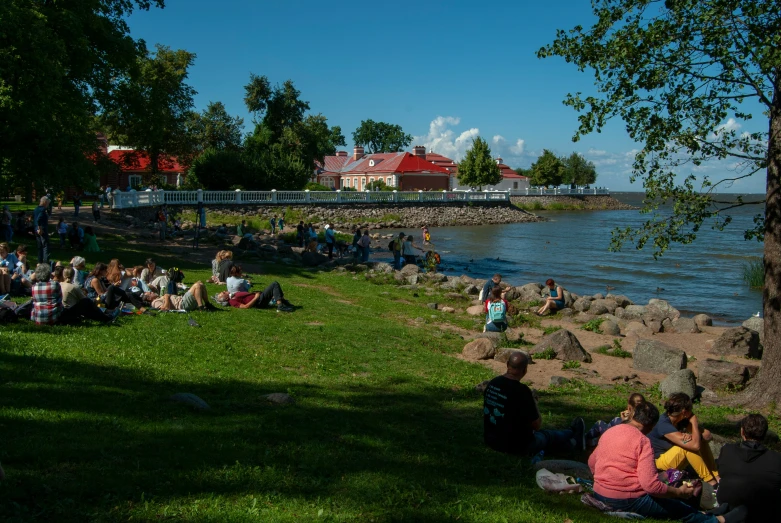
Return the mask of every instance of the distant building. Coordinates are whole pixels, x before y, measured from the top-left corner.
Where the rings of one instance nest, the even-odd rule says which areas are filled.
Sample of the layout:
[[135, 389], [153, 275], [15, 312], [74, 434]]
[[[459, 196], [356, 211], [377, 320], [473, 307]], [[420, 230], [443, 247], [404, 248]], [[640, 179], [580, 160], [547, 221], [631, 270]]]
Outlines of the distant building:
[[333, 156], [327, 156], [322, 164], [317, 165], [314, 176], [317, 182], [330, 188], [339, 189], [353, 188], [359, 191], [365, 190], [368, 184], [381, 179], [387, 185], [402, 191], [425, 190], [445, 190], [450, 188], [451, 171], [447, 168], [428, 160], [424, 146], [415, 146], [412, 153], [406, 152], [364, 154], [364, 148], [356, 145], [353, 156], [348, 156], [346, 151], [339, 151]]
[[[147, 153], [123, 146], [108, 146], [106, 151], [109, 159], [117, 165], [117, 170], [113, 173], [101, 176], [100, 185], [104, 186], [108, 185], [114, 189], [118, 188], [123, 191], [129, 186], [135, 188], [140, 187], [144, 178], [148, 179], [151, 170], [149, 157]], [[150, 182], [156, 185], [172, 185], [177, 186], [181, 185], [186, 175], [186, 168], [179, 163], [176, 157], [164, 155], [159, 160], [159, 167], [156, 180]]]

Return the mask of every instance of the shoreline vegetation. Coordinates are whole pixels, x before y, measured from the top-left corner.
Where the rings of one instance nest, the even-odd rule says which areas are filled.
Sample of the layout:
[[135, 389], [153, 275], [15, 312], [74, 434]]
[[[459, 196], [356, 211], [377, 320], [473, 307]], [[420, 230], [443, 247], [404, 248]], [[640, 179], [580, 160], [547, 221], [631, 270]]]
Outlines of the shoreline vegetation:
[[[298, 310], [284, 316], [265, 309], [191, 313], [200, 328], [189, 327], [187, 317], [178, 314], [136, 315], [120, 318], [117, 326], [39, 327], [24, 321], [0, 329], [0, 359], [4, 368], [3, 407], [4, 443], [2, 461], [7, 477], [0, 492], [0, 517], [5, 521], [227, 520], [298, 521], [341, 521], [460, 520], [486, 523], [502, 520], [559, 523], [567, 519], [589, 523], [603, 521], [603, 515], [581, 504], [577, 497], [558, 497], [555, 506], [537, 484], [528, 459], [512, 460], [482, 445], [481, 397], [475, 386], [498, 374], [496, 359], [474, 363], [463, 359], [464, 344], [480, 332], [484, 317], [467, 313], [479, 280], [430, 274], [387, 272], [387, 264], [354, 264], [312, 267], [288, 262], [302, 256], [269, 235], [259, 235], [262, 256], [239, 256], [258, 288], [276, 279]], [[568, 364], [542, 351], [532, 370], [549, 368], [568, 379], [538, 388], [545, 429], [567, 425], [576, 414], [590, 422], [613, 417], [631, 392], [640, 392], [658, 405], [664, 401], [654, 379], [610, 381], [608, 385], [590, 383], [598, 365], [631, 364], [612, 344], [614, 337], [567, 325], [562, 314], [541, 319], [522, 311], [515, 326], [526, 330], [516, 341], [503, 340], [497, 351], [512, 349], [530, 350], [535, 339], [567, 329], [581, 337], [601, 336], [591, 350], [594, 363]], [[189, 283], [210, 277], [211, 242], [194, 252], [186, 241], [161, 243], [152, 237], [128, 239], [138, 231], [115, 215], [110, 223], [102, 222], [101, 253], [86, 253], [88, 265], [116, 257], [129, 267], [153, 255], [161, 266], [179, 266]], [[698, 417], [716, 434], [736, 438], [734, 423], [744, 410], [704, 403], [697, 406]], [[204, 411], [170, 399], [180, 393], [195, 394], [210, 406]], [[74, 253], [54, 247], [52, 258], [66, 260]], [[273, 404], [276, 392], [288, 396], [290, 403]], [[781, 429], [777, 415], [769, 416], [772, 429]], [[206, 284], [210, 297], [222, 287]], [[588, 326], [604, 332], [606, 321]], [[570, 457], [585, 463], [585, 454]], [[625, 340], [621, 350], [633, 350]]]

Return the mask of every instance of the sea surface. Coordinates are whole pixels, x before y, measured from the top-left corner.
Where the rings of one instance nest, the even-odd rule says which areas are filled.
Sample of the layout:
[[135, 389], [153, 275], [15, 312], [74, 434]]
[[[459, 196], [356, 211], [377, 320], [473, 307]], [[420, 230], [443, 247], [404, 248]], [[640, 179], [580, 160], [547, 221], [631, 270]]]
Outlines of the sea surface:
[[[650, 298], [664, 299], [687, 315], [707, 313], [719, 324], [737, 324], [762, 310], [762, 292], [750, 288], [743, 280], [743, 268], [749, 262], [762, 257], [763, 243], [742, 238], [744, 231], [753, 225], [753, 216], [765, 209], [760, 205], [752, 205], [732, 210], [733, 222], [723, 231], [713, 230], [709, 222], [704, 223], [695, 242], [688, 245], [673, 244], [663, 256], [654, 261], [652, 244], [639, 251], [629, 243], [619, 252], [609, 252], [611, 233], [616, 227], [639, 226], [649, 217], [636, 210], [573, 211], [537, 211], [539, 215], [549, 218], [547, 222], [498, 225], [431, 228], [432, 241], [442, 258], [442, 272], [449, 275], [467, 275], [486, 279], [495, 273], [503, 274], [504, 280], [516, 285], [544, 281], [550, 277], [569, 291], [582, 295], [611, 292], [625, 295], [637, 304], [646, 304]], [[613, 193], [614, 198], [639, 208], [642, 203], [642, 193]], [[405, 232], [414, 234], [416, 244], [422, 245], [420, 230]]]

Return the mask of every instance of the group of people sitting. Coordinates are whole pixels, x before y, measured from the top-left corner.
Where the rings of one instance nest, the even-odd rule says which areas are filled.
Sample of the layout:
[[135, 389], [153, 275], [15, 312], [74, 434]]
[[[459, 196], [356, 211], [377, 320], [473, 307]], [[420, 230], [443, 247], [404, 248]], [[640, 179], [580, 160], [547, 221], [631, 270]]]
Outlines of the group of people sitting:
[[[656, 406], [637, 392], [630, 396], [626, 410], [609, 422], [599, 421], [587, 432], [583, 418], [576, 418], [567, 430], [542, 429], [543, 420], [532, 392], [522, 381], [531, 358], [523, 352], [515, 351], [508, 358], [506, 373], [491, 380], [484, 393], [484, 442], [488, 447], [503, 453], [532, 456], [542, 451], [558, 453], [595, 447], [588, 461], [594, 480], [594, 497], [604, 510], [633, 513], [646, 517], [694, 522], [764, 522], [776, 520], [781, 479], [781, 454], [767, 449], [762, 443], [768, 430], [767, 420], [759, 414], [751, 414], [740, 422], [741, 443], [725, 444], [718, 459], [714, 459], [708, 443], [712, 436], [695, 415], [691, 398], [683, 393], [672, 394], [666, 401], [661, 416]], [[701, 512], [697, 500], [702, 490], [702, 482], [708, 482], [717, 492], [718, 507], [708, 512]], [[674, 478], [678, 471], [692, 467], [698, 479], [678, 485]], [[668, 481], [659, 480], [661, 472]]]
[[[507, 316], [510, 306], [505, 297], [505, 290], [501, 288], [502, 275], [495, 274], [484, 285], [478, 298], [483, 302], [486, 316], [485, 332], [504, 332], [508, 327]], [[564, 308], [563, 293], [561, 287], [556, 285], [554, 279], [548, 279], [546, 283], [548, 294], [544, 304], [536, 311], [536, 315], [543, 315], [548, 311], [554, 311]]]
[[253, 308], [266, 308], [275, 307], [278, 312], [293, 312], [295, 308], [284, 296], [281, 286], [277, 281], [273, 281], [261, 291], [252, 291], [252, 282], [244, 277], [242, 267], [233, 261], [233, 252], [229, 250], [220, 250], [212, 262], [212, 275], [209, 282], [226, 286], [226, 290], [217, 293], [214, 297], [216, 302], [223, 306], [229, 306], [242, 309]]

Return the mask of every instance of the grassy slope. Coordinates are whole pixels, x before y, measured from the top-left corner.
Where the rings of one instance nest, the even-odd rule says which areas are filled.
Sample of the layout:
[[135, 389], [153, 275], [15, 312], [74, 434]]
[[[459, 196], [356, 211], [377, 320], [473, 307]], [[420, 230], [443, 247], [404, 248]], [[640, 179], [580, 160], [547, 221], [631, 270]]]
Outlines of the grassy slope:
[[[0, 329], [0, 423], [3, 439], [0, 456], [9, 479], [0, 485], [0, 518], [4, 521], [308, 521], [524, 521], [547, 522], [603, 520], [599, 514], [582, 506], [576, 497], [547, 496], [537, 488], [528, 462], [488, 451], [482, 445], [481, 398], [472, 391], [475, 384], [492, 376], [485, 368], [452, 358], [465, 344], [458, 336], [436, 326], [445, 322], [466, 326], [478, 321], [432, 311], [425, 304], [436, 299], [389, 286], [370, 285], [361, 275], [308, 272], [268, 265], [258, 283], [278, 278], [291, 301], [303, 308], [292, 314], [253, 310], [192, 314], [202, 328], [188, 327], [186, 317], [176, 314], [122, 318], [119, 327], [94, 326], [41, 328], [25, 323]], [[630, 389], [603, 390], [577, 383], [542, 393], [540, 405], [546, 426], [566, 425], [574, 415], [583, 415], [588, 423], [615, 415]], [[176, 392], [193, 392], [211, 405], [210, 412], [198, 412], [166, 400]], [[715, 432], [731, 433], [724, 408], [698, 410]], [[127, 245], [107, 244], [102, 260], [118, 254], [127, 266], [145, 257]], [[288, 392], [297, 400], [294, 406], [272, 406], [261, 396], [274, 392]], [[190, 282], [209, 274], [178, 260]]]

